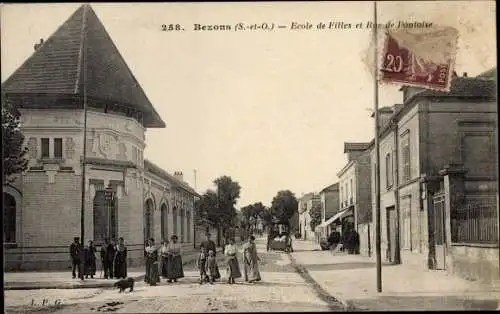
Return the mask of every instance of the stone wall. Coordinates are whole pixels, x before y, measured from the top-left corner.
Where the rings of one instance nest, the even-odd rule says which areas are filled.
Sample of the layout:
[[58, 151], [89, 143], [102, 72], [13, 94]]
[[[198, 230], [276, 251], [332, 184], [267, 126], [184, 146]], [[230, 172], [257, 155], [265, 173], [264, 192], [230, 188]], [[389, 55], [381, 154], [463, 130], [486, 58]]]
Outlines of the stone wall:
[[499, 266], [500, 262], [499, 247], [453, 245], [449, 249], [449, 253], [447, 257], [451, 260], [446, 264], [450, 267], [449, 271], [454, 274], [466, 279], [491, 284], [495, 281], [500, 280], [500, 270]]

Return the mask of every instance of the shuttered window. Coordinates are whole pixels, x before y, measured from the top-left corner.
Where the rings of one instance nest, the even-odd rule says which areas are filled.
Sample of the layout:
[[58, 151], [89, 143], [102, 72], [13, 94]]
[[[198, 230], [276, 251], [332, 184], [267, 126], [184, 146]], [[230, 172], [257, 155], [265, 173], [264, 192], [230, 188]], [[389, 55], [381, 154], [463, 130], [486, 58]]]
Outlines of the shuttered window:
[[42, 138], [41, 141], [41, 157], [44, 158], [49, 158], [50, 154], [49, 138]]
[[62, 158], [63, 156], [63, 147], [62, 138], [54, 138], [54, 158]]
[[410, 148], [409, 137], [409, 133], [403, 137], [402, 142], [402, 151], [401, 149], [402, 157], [402, 181], [405, 182], [409, 181], [411, 178], [411, 167], [410, 160], [411, 162]]

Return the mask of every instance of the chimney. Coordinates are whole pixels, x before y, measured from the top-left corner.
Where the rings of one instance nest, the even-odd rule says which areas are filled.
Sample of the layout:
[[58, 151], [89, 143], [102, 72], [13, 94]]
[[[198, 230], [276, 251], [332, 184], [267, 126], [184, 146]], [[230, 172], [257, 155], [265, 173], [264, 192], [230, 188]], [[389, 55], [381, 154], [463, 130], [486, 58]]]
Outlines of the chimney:
[[180, 181], [183, 181], [183, 172], [181, 171], [177, 171], [175, 172], [174, 173], [174, 177]]
[[453, 71], [452, 74], [452, 78], [454, 78], [458, 77], [458, 75], [456, 71]]
[[39, 42], [40, 43], [35, 43], [34, 48], [35, 52], [44, 42], [44, 40], [42, 37]]
[[[379, 123], [379, 127], [380, 129], [384, 127], [387, 124], [394, 112], [394, 109], [390, 107], [381, 107], [383, 108], [379, 108], [378, 113]], [[371, 117], [374, 118], [374, 113], [372, 113]]]
[[467, 72], [463, 72], [463, 77], [468, 77]]

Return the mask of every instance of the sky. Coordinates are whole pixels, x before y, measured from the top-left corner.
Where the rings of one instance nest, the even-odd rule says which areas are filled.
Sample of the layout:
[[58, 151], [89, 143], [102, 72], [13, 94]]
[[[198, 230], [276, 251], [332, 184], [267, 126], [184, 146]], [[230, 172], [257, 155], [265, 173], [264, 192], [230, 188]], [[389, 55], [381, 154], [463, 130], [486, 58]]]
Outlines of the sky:
[[[254, 2], [250, 3], [96, 3], [91, 5], [155, 108], [166, 123], [166, 129], [147, 129], [145, 157], [169, 172], [183, 171], [185, 181], [194, 187], [196, 169], [196, 190], [201, 193], [214, 186], [213, 179], [226, 174], [242, 186], [238, 208], [258, 201], [268, 205], [279, 190], [289, 189], [299, 197], [304, 193], [317, 192], [338, 180], [337, 173], [347, 162], [343, 152], [344, 142], [369, 142], [373, 137], [373, 121], [370, 117], [374, 104], [374, 81], [369, 68], [364, 61], [370, 53], [371, 32], [367, 29], [335, 30], [287, 30], [234, 32], [194, 32], [193, 24], [273, 23], [289, 25], [293, 22], [313, 24], [335, 22], [353, 23], [373, 21], [373, 6], [371, 2]], [[430, 2], [378, 2], [378, 22], [399, 21], [427, 21], [439, 25], [455, 27], [460, 33], [455, 68], [458, 73], [468, 72], [470, 77], [496, 66], [495, 1], [434, 1]], [[3, 83], [33, 52], [33, 44], [41, 38], [48, 38], [81, 4], [10, 4], [1, 6], [1, 78]], [[397, 85], [380, 85], [379, 107], [402, 103], [402, 96]], [[182, 32], [161, 32], [161, 24], [183, 24], [186, 30]]]

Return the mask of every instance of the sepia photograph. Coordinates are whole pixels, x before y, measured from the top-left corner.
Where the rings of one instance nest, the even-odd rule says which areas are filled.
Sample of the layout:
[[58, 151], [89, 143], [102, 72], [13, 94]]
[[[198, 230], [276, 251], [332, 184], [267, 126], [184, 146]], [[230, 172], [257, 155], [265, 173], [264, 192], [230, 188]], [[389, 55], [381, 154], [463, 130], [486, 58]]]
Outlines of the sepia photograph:
[[500, 310], [500, 261], [496, 1], [283, 1], [111, 3], [0, 3], [4, 313], [153, 313], [302, 312], [465, 310]]

